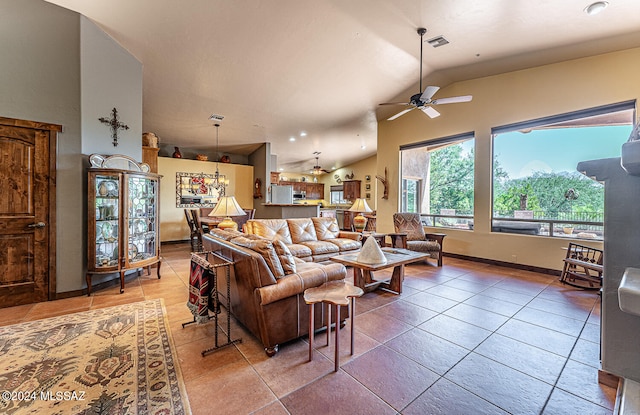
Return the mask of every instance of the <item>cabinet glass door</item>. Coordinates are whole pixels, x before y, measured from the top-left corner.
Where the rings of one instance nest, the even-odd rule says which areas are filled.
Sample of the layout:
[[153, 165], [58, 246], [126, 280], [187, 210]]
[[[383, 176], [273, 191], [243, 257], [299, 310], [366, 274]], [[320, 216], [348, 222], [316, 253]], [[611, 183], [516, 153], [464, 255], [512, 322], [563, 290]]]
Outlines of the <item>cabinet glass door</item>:
[[120, 186], [119, 175], [101, 174], [96, 174], [94, 182], [95, 213], [96, 217], [95, 224], [95, 265], [96, 269], [104, 269], [117, 267], [120, 255], [120, 250], [118, 234], [120, 197], [119, 188]]
[[156, 199], [158, 192], [158, 180], [154, 178], [150, 178], [141, 176], [127, 175], [128, 203], [126, 224], [128, 233], [128, 245], [126, 255], [128, 264], [133, 264], [157, 257], [158, 253], [157, 226], [157, 208]]

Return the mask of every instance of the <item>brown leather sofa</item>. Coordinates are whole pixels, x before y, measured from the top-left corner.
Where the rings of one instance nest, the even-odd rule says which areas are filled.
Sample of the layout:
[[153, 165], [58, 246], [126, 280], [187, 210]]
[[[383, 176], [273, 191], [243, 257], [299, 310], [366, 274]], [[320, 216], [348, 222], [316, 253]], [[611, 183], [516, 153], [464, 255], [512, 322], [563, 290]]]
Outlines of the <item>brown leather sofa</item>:
[[[270, 357], [276, 354], [280, 344], [296, 339], [309, 333], [309, 307], [304, 301], [303, 294], [305, 289], [319, 286], [329, 281], [344, 280], [347, 271], [342, 264], [332, 263], [325, 265], [301, 260], [282, 252], [282, 244], [255, 236], [246, 237], [237, 232], [214, 230], [214, 234], [204, 234], [203, 239], [204, 249], [234, 262], [230, 274], [230, 313], [254, 335], [262, 341], [266, 354]], [[326, 326], [325, 307], [315, 307], [314, 322], [316, 330]], [[226, 285], [225, 278], [219, 278], [218, 283], [222, 304], [226, 304]], [[349, 312], [347, 307], [341, 307], [340, 326], [343, 326]], [[274, 245], [279, 247], [277, 252]]]
[[360, 233], [340, 231], [336, 218], [326, 217], [313, 217], [311, 218], [277, 219], [255, 219], [247, 221], [246, 233], [253, 234], [272, 240], [277, 239], [285, 243], [294, 256], [308, 262], [322, 262], [327, 261], [333, 256], [348, 253], [358, 252], [362, 246]]

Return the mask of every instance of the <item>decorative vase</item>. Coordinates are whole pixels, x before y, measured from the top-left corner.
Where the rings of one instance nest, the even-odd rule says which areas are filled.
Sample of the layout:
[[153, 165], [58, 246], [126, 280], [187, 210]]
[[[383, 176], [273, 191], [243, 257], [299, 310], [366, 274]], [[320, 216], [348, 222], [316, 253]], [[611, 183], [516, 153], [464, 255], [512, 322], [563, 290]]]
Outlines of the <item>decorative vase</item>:
[[174, 152], [172, 156], [174, 158], [182, 158], [182, 156], [178, 147], [174, 147]]
[[354, 217], [352, 222], [357, 233], [358, 232], [363, 232], [365, 227], [366, 227], [367, 220], [360, 212], [358, 215]]

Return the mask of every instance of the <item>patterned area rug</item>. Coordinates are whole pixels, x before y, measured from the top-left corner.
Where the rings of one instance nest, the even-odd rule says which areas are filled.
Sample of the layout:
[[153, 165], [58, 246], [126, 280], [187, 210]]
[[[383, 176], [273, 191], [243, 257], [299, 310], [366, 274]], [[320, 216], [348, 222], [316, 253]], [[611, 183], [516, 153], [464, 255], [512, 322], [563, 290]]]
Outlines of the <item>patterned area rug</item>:
[[0, 327], [0, 414], [147, 414], [178, 415], [191, 413], [162, 301], [154, 300], [72, 314], [9, 326]]

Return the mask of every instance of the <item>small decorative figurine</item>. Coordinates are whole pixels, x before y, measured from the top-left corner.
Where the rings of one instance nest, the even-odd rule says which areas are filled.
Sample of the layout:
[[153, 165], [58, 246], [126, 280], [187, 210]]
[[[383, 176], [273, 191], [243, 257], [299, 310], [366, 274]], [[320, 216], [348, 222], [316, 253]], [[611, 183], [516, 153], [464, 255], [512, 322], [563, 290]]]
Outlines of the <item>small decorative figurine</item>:
[[172, 156], [174, 158], [182, 158], [181, 152], [180, 151], [178, 147], [176, 147], [178, 146], [174, 147], [174, 152]]

